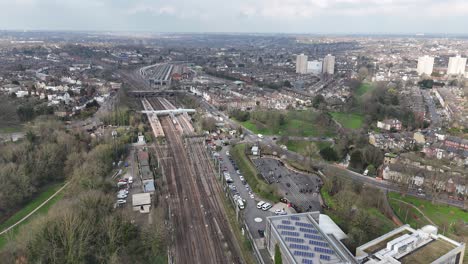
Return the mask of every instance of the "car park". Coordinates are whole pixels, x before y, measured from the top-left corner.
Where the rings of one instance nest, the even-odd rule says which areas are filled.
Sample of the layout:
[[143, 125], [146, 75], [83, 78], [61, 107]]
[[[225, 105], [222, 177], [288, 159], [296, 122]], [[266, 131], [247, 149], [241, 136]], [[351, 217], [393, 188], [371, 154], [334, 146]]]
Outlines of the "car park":
[[261, 207], [266, 203], [263, 201], [259, 201], [261, 202], [257, 203], [257, 208], [259, 209], [263, 208]]

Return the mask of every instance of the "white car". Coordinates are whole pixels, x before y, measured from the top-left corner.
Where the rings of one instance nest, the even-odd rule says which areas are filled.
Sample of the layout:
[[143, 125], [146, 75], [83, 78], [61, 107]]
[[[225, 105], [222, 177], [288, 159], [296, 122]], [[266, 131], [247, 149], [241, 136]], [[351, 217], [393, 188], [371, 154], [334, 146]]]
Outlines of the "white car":
[[230, 155], [229, 151], [226, 151], [226, 155], [229, 156], [230, 156]]
[[264, 201], [260, 201], [257, 205], [258, 210], [259, 209], [262, 209], [262, 206], [266, 203]]
[[118, 199], [123, 199], [127, 198], [127, 195], [123, 193], [119, 193], [117, 196]]
[[287, 214], [285, 210], [283, 209], [276, 209], [275, 212], [276, 215], [286, 215]]
[[236, 170], [236, 173], [240, 175], [241, 174], [240, 170]]
[[134, 177], [130, 176], [128, 182], [128, 183], [132, 184], [130, 183], [133, 183], [133, 178]]
[[264, 205], [263, 203], [262, 210], [265, 211], [266, 211], [272, 207], [273, 206], [269, 203], [265, 203]]
[[263, 135], [262, 134], [258, 134], [258, 138], [263, 139]]
[[126, 202], [127, 201], [123, 199], [119, 199], [118, 201], [117, 199], [117, 204], [125, 204]]

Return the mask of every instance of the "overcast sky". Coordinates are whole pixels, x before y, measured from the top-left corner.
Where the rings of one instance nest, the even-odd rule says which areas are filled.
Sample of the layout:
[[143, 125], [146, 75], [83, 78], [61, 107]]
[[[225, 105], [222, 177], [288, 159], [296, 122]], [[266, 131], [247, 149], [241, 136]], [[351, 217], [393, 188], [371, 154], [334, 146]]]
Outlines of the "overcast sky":
[[194, 0], [41, 0], [0, 0], [0, 29], [25, 30], [92, 30], [172, 32], [273, 32], [296, 33], [468, 33], [468, 0]]

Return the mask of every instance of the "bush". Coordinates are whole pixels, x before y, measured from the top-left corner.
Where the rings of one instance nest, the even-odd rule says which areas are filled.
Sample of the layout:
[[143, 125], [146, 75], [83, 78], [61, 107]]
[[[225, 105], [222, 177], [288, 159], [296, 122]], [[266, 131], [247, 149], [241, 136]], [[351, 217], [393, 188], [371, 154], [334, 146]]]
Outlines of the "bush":
[[337, 153], [333, 148], [329, 146], [330, 147], [322, 148], [324, 149], [320, 150], [320, 154], [322, 157], [323, 158], [328, 161], [337, 161], [339, 158]]

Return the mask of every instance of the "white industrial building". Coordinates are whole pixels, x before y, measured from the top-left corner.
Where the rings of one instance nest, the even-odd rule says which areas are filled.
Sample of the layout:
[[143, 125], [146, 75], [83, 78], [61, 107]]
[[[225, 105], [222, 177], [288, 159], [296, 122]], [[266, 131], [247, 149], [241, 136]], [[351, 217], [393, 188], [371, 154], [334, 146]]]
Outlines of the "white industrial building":
[[330, 74], [330, 75], [334, 74], [335, 61], [335, 57], [330, 54], [328, 54], [328, 55], [324, 57], [323, 63], [323, 67], [322, 72], [324, 74]]
[[312, 60], [314, 61], [308, 61], [307, 68], [307, 73], [310, 73], [318, 75], [322, 72], [322, 62], [317, 60]]
[[434, 57], [431, 57], [427, 55], [418, 58], [417, 72], [419, 76], [420, 75], [426, 74], [427, 75], [431, 75], [433, 71], [434, 61]]
[[296, 73], [302, 74], [306, 74], [307, 72], [308, 60], [308, 56], [307, 56], [303, 54], [299, 54], [301, 55], [297, 55], [296, 62]]
[[416, 230], [412, 228], [408, 225], [404, 225], [357, 248], [356, 251], [356, 257], [360, 263], [371, 264], [405, 264], [420, 263], [443, 264], [462, 264], [465, 250], [465, 244], [457, 242], [438, 233], [437, 227], [430, 225], [425, 226], [420, 229]]
[[463, 58], [459, 55], [455, 56], [457, 57], [450, 57], [449, 60], [447, 72], [448, 75], [454, 75], [465, 74], [467, 59], [468, 58]]
[[329, 217], [318, 212], [299, 213], [301, 214], [284, 215], [267, 217], [267, 222], [265, 232], [265, 245], [271, 257], [274, 258], [277, 244], [281, 253], [282, 263], [287, 264], [303, 264], [320, 263], [324, 264], [331, 263], [337, 264], [342, 263], [357, 263], [356, 259], [345, 247], [339, 240], [347, 238], [347, 236]]

